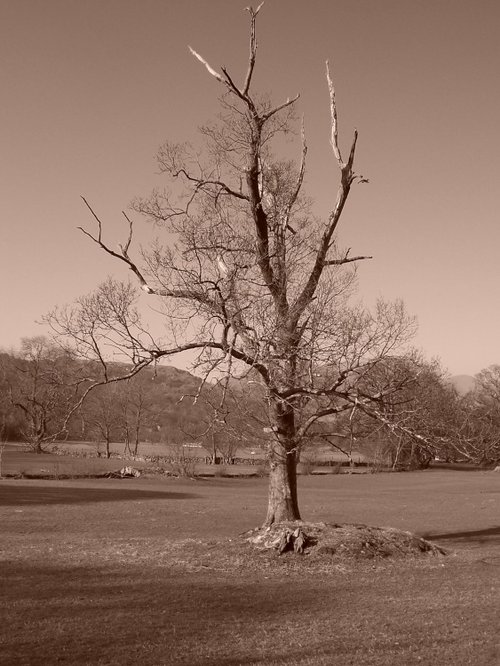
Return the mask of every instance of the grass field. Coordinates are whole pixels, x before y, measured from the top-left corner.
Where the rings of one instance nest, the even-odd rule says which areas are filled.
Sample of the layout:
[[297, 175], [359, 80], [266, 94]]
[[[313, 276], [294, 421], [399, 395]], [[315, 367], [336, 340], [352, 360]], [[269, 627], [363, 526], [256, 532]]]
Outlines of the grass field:
[[[67, 476], [93, 476], [108, 471], [116, 471], [125, 465], [130, 464], [137, 468], [146, 470], [154, 467], [154, 463], [146, 462], [145, 457], [151, 458], [157, 456], [176, 457], [180, 454], [187, 458], [204, 458], [209, 455], [206, 450], [197, 446], [187, 445], [181, 448], [164, 444], [141, 443], [138, 452], [140, 459], [136, 460], [127, 459], [123, 457], [124, 443], [112, 443], [109, 448], [113, 456], [110, 460], [96, 456], [96, 444], [91, 442], [58, 442], [56, 445], [62, 455], [54, 455], [48, 452], [41, 455], [27, 451], [24, 445], [16, 443], [8, 443], [4, 451], [0, 476], [16, 476], [29, 475], [59, 478]], [[253, 464], [224, 465], [215, 466], [198, 462], [193, 464], [194, 471], [199, 475], [213, 475], [223, 469], [225, 475], [239, 475], [258, 474], [258, 468], [264, 466], [264, 451], [257, 449], [240, 448], [234, 452], [235, 457], [253, 461]], [[338, 452], [327, 451], [326, 459], [347, 464], [347, 457]], [[330, 473], [335, 468], [324, 466], [316, 469], [324, 473]], [[354, 460], [360, 462], [364, 460], [362, 454], [354, 453]], [[317, 459], [325, 458], [325, 452], [317, 457]], [[101, 453], [103, 449], [102, 443], [100, 447]], [[84, 457], [76, 457], [77, 453]]]
[[[121, 454], [119, 458], [114, 456], [109, 459], [95, 457], [95, 446], [87, 444], [72, 444], [58, 445], [60, 451], [58, 455], [51, 453], [38, 454], [26, 450], [25, 446], [18, 444], [8, 444], [4, 450], [0, 472], [0, 477], [49, 478], [59, 479], [81, 477], [94, 477], [101, 476], [109, 472], [116, 472], [126, 465], [131, 465], [146, 474], [158, 474], [158, 465], [175, 474], [179, 467], [166, 462], [156, 463], [145, 460], [143, 456], [172, 456], [172, 450], [165, 446], [153, 445], [143, 445], [145, 452], [138, 460], [122, 457], [123, 445], [113, 445], [112, 453]], [[196, 476], [261, 476], [265, 469], [265, 464], [261, 457], [256, 457], [251, 464], [223, 464], [215, 465], [202, 462], [193, 462], [187, 466]], [[330, 474], [336, 471], [335, 466], [319, 466], [314, 468], [316, 473]], [[81, 457], [65, 454], [63, 447], [70, 451], [78, 451], [88, 457]], [[195, 457], [201, 457], [203, 453], [198, 448], [194, 452]], [[242, 451], [244, 457], [250, 460], [250, 452]], [[367, 468], [356, 468], [362, 473]], [[185, 449], [192, 455], [194, 451]], [[299, 464], [299, 474], [303, 467]]]
[[298, 556], [251, 557], [235, 536], [261, 522], [265, 513], [266, 479], [157, 479], [0, 480], [1, 664], [114, 664], [214, 666], [235, 664], [374, 665], [500, 665], [500, 474], [433, 470], [427, 472], [299, 478], [303, 517], [313, 521], [348, 522], [388, 525], [418, 532], [452, 551], [448, 557], [403, 561], [375, 560], [312, 566]]
[[[113, 457], [109, 459], [95, 457], [95, 446], [80, 443], [75, 445], [59, 445], [60, 450], [64, 447], [84, 452], [92, 457], [78, 457], [70, 455], [57, 455], [49, 453], [39, 454], [27, 451], [25, 447], [19, 444], [8, 444], [5, 449], [2, 461], [1, 472], [4, 477], [18, 476], [46, 478], [85, 477], [94, 477], [109, 472], [117, 471], [128, 464], [145, 472], [152, 471], [157, 465], [148, 461]], [[256, 474], [257, 465], [236, 465], [216, 466], [208, 464], [199, 463], [192, 465], [193, 471], [201, 475], [212, 475], [223, 470], [226, 475]], [[144, 444], [146, 452], [142, 455], [167, 455], [172, 452], [167, 449], [150, 445], [148, 450]], [[111, 448], [114, 453], [123, 453], [123, 445], [115, 445]]]

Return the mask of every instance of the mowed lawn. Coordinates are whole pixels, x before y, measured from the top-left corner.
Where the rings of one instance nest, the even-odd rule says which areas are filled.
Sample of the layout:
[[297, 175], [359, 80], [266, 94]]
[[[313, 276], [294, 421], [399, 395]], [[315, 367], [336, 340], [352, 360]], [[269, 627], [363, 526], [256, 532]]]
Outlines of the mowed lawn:
[[305, 557], [284, 556], [273, 561], [245, 550], [236, 535], [261, 523], [266, 509], [266, 479], [159, 479], [0, 480], [1, 664], [86, 664], [185, 665], [274, 664], [431, 665], [500, 665], [500, 475], [492, 472], [432, 471], [396, 474], [312, 476], [298, 478], [303, 518], [316, 521], [365, 523], [417, 531], [452, 551], [448, 557], [406, 561], [369, 560], [309, 566]]
[[[14, 476], [20, 476], [28, 478], [39, 477], [68, 478], [75, 477], [95, 477], [110, 472], [116, 472], [126, 465], [130, 465], [146, 472], [156, 467], [155, 463], [123, 457], [123, 448], [123, 444], [111, 444], [111, 452], [122, 457], [112, 457], [108, 459], [101, 457], [96, 457], [96, 444], [84, 443], [63, 443], [56, 445], [62, 451], [85, 453], [88, 457], [45, 453], [41, 455], [26, 450], [25, 446], [15, 443], [8, 443], [3, 453], [1, 467], [1, 476], [7, 477]], [[193, 463], [193, 470], [200, 475], [213, 475], [216, 470], [223, 471], [224, 475], [249, 475], [256, 474], [259, 461], [254, 464], [246, 464], [217, 466], [201, 463]], [[140, 451], [141, 456], [170, 456], [174, 453], [171, 448], [165, 446], [141, 444]], [[185, 448], [186, 456], [203, 457], [207, 453], [203, 450]], [[251, 454], [245, 450], [240, 452], [243, 457], [250, 458]], [[162, 463], [163, 467], [169, 468], [168, 463]]]

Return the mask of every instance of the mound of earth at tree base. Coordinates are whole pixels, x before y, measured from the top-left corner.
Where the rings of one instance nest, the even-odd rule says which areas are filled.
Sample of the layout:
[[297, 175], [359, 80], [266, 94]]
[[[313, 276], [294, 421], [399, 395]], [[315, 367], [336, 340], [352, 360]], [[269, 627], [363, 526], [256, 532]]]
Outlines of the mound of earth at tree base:
[[315, 523], [297, 521], [278, 523], [268, 528], [256, 528], [243, 534], [242, 538], [260, 550], [274, 550], [281, 554], [292, 552], [306, 556], [312, 560], [352, 560], [382, 558], [412, 558], [424, 556], [442, 556], [448, 554], [443, 548], [411, 533], [393, 528], [366, 526], [368, 525]]

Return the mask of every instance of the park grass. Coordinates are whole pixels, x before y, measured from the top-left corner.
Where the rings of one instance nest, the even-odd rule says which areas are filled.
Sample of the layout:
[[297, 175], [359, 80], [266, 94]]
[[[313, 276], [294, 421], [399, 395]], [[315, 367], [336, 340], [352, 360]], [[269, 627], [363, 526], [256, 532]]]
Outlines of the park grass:
[[[39, 454], [27, 450], [20, 444], [11, 443], [7, 445], [0, 467], [0, 478], [51, 479], [99, 478], [117, 472], [126, 465], [130, 465], [140, 470], [143, 475], [154, 476], [164, 474], [191, 476], [262, 476], [267, 474], [264, 464], [215, 465], [190, 462], [189, 458], [176, 462], [157, 462], [123, 457], [123, 445], [112, 445], [114, 456], [108, 459], [95, 456], [95, 446], [87, 443], [67, 444], [57, 444], [58, 454], [47, 452]], [[157, 447], [157, 452], [168, 454], [168, 449]], [[149, 449], [155, 450], [150, 444]], [[122, 457], [116, 457], [119, 453]]]
[[258, 525], [265, 512], [266, 479], [164, 479], [44, 481], [11, 479], [0, 482], [0, 569], [2, 597], [0, 664], [184, 664], [189, 666], [243, 664], [363, 665], [424, 664], [500, 664], [498, 629], [500, 625], [500, 576], [499, 475], [483, 472], [433, 471], [363, 476], [301, 477], [299, 483], [304, 518], [316, 521], [386, 525], [417, 532], [451, 551], [447, 557], [403, 561], [380, 559], [311, 563], [299, 556], [262, 553], [253, 556], [237, 535]]

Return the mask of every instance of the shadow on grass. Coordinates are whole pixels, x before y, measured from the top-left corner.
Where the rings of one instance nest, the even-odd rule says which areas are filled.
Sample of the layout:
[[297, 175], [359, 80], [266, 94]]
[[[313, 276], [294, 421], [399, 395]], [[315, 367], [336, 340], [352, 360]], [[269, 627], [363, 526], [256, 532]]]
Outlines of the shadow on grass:
[[142, 500], [183, 500], [197, 498], [197, 494], [169, 491], [159, 491], [136, 489], [130, 487], [116, 488], [83, 487], [77, 486], [72, 487], [42, 486], [35, 486], [21, 483], [14, 485], [0, 485], [0, 506], [39, 505], [70, 504], [77, 504]]
[[421, 535], [426, 539], [433, 541], [447, 541], [468, 542], [466, 543], [474, 542], [481, 544], [487, 543], [492, 544], [500, 544], [500, 527], [487, 528], [487, 529], [467, 531], [443, 533], [428, 533]]
[[[66, 567], [28, 566], [6, 561], [0, 571], [0, 584], [6, 592], [2, 614], [0, 607], [0, 639], [5, 663], [56, 663], [68, 661], [73, 664], [188, 664], [192, 666], [213, 666], [263, 663], [263, 638], [268, 643], [265, 649], [273, 651], [273, 662], [285, 664], [302, 653], [310, 655], [311, 645], [305, 649], [294, 637], [297, 608], [312, 626], [314, 616], [332, 593], [319, 582], [300, 586], [300, 590], [285, 581], [230, 580], [204, 575], [195, 577], [175, 576], [164, 570], [147, 571], [125, 566], [120, 572], [92, 567]], [[309, 640], [320, 652], [325, 649], [323, 632], [313, 633]], [[282, 635], [277, 645], [267, 639], [274, 634]]]
[[183, 574], [167, 568], [129, 564], [103, 566], [64, 566], [31, 565], [5, 560], [0, 568], [0, 627], [1, 663], [26, 665], [67, 663], [72, 665], [169, 666], [246, 666], [263, 664], [322, 666], [356, 664], [414, 664], [418, 663], [498, 665], [500, 647], [493, 627], [498, 604], [489, 569], [478, 569], [472, 581], [469, 568], [457, 578], [457, 569], [448, 572], [440, 567], [422, 571], [420, 577], [408, 576], [408, 570], [389, 570], [380, 579], [374, 572], [364, 577], [342, 574], [333, 578], [244, 576], [239, 578], [212, 571]]

